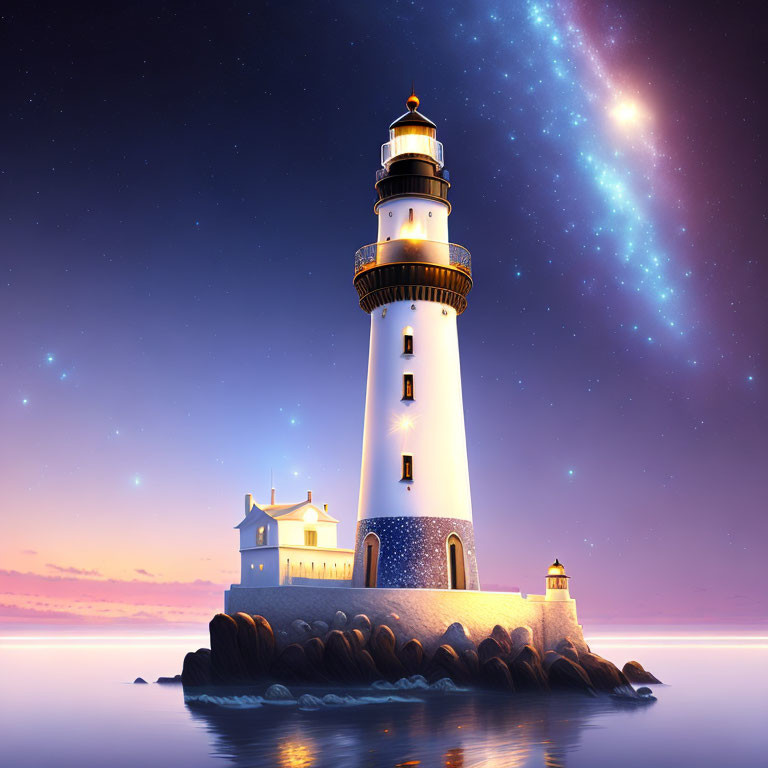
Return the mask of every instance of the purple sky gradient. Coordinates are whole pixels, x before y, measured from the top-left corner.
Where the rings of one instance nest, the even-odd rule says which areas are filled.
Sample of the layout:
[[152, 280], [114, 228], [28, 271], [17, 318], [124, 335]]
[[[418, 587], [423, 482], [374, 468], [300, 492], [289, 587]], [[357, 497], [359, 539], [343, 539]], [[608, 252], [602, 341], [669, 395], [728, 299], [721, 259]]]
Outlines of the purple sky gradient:
[[[472, 250], [475, 283], [459, 325], [470, 469], [481, 584], [541, 593], [546, 567], [556, 556], [566, 564], [583, 620], [758, 622], [768, 614], [763, 578], [768, 480], [768, 414], [765, 391], [766, 304], [765, 57], [749, 4], [702, 4], [695, 13], [666, 3], [562, 4], [548, 11], [558, 24], [542, 37], [524, 3], [464, 10], [427, 4], [169, 4], [138, 3], [124, 8], [21, 4], [4, 18], [3, 70], [9, 73], [2, 115], [0, 284], [0, 469], [3, 491], [0, 548], [0, 621], [38, 610], [94, 616], [98, 600], [111, 604], [115, 616], [139, 615], [190, 620], [221, 608], [217, 590], [238, 577], [236, 525], [246, 491], [266, 501], [273, 471], [280, 501], [300, 500], [309, 488], [341, 521], [340, 546], [353, 542], [359, 476], [369, 323], [352, 286], [353, 251], [377, 236], [371, 202], [379, 149], [415, 78], [424, 113], [436, 122], [452, 178], [451, 238]], [[620, 285], [616, 255], [626, 243], [626, 221], [616, 222], [578, 154], [584, 144], [612, 160], [641, 199], [676, 300], [673, 309], [682, 337], [662, 326], [659, 296]], [[564, 48], [569, 88], [556, 81], [546, 46], [570, 24], [578, 25], [612, 82], [642, 98], [653, 115], [654, 159], [632, 150], [605, 126], [595, 61]], [[564, 108], [587, 124], [566, 129], [557, 124]]]

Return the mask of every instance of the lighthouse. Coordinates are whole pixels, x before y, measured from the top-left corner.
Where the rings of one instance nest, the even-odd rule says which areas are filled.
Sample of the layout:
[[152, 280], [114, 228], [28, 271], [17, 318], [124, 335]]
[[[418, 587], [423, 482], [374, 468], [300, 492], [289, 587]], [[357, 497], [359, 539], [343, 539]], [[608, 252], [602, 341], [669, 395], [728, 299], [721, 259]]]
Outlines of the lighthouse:
[[436, 125], [418, 111], [419, 100], [413, 92], [406, 102], [408, 111], [389, 126], [389, 141], [381, 147], [381, 166], [376, 175], [378, 232], [377, 241], [356, 251], [354, 282], [362, 309], [370, 315], [370, 341], [360, 487], [353, 578], [354, 587], [479, 589], [474, 538], [461, 383], [457, 318], [465, 310], [472, 283], [470, 254], [464, 247], [450, 243], [448, 232], [450, 178], [444, 167], [443, 145], [436, 139]]

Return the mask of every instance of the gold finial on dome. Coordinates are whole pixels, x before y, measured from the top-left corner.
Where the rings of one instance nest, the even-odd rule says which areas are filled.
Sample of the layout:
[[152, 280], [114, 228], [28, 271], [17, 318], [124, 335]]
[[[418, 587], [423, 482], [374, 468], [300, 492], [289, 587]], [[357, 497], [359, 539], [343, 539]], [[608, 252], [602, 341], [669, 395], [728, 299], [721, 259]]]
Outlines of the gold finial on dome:
[[414, 84], [412, 82], [412, 91], [406, 102], [407, 108], [412, 112], [416, 111], [420, 103], [420, 99], [416, 96]]

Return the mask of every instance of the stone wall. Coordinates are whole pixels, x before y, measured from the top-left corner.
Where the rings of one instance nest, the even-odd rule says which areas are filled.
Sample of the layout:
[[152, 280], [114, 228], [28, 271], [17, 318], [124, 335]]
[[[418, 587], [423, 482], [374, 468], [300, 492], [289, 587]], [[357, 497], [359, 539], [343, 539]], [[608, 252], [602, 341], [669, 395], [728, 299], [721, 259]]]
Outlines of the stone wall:
[[465, 626], [471, 638], [476, 645], [489, 635], [497, 623], [509, 631], [520, 626], [529, 626], [533, 633], [534, 644], [541, 653], [554, 648], [561, 639], [569, 637], [580, 650], [586, 650], [581, 627], [577, 622], [575, 600], [552, 602], [525, 599], [520, 593], [485, 592], [468, 590], [360, 588], [336, 588], [304, 586], [249, 588], [234, 586], [225, 593], [225, 612], [229, 614], [240, 612], [263, 615], [277, 632], [287, 631], [294, 620], [301, 619], [310, 623], [316, 619], [331, 624], [336, 611], [342, 611], [350, 618], [357, 614], [366, 614], [374, 624], [388, 624], [402, 643], [412, 638], [419, 639], [429, 654], [440, 644], [440, 637], [452, 623], [459, 622]]

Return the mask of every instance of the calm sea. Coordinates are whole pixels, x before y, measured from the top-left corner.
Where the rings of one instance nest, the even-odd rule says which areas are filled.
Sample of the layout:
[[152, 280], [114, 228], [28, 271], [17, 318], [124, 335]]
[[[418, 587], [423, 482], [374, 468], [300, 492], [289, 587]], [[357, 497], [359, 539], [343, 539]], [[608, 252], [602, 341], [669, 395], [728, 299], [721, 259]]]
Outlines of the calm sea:
[[137, 675], [149, 681], [178, 673], [186, 650], [207, 645], [206, 636], [152, 635], [143, 636], [0, 633], [0, 764], [7, 766], [141, 767], [252, 766], [312, 767], [403, 766], [501, 767], [568, 766], [573, 768], [690, 766], [722, 768], [733, 766], [768, 766], [768, 632], [723, 630], [616, 629], [587, 633], [592, 649], [619, 664], [635, 657], [667, 684], [654, 688], [659, 701], [639, 708], [604, 697], [592, 700], [574, 696], [524, 697], [466, 693], [411, 695], [408, 701], [369, 701], [386, 693], [352, 690], [355, 703], [305, 712], [293, 707], [256, 706], [241, 709], [185, 703], [180, 686], [131, 685]]

